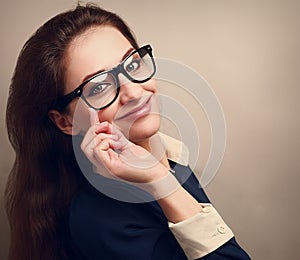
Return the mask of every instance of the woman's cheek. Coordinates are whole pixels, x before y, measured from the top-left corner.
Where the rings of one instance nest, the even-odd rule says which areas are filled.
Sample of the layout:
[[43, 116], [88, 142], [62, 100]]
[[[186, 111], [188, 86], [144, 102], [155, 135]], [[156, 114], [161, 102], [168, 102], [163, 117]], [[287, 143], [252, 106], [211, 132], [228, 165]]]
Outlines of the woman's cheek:
[[149, 91], [155, 93], [157, 93], [157, 83], [155, 79], [150, 79], [150, 80], [142, 84], [144, 90]]
[[108, 121], [106, 122], [113, 123], [115, 116], [118, 110], [118, 105], [117, 107], [118, 99], [114, 102], [116, 103], [115, 105], [113, 104], [105, 109], [98, 112], [99, 120], [101, 122]]

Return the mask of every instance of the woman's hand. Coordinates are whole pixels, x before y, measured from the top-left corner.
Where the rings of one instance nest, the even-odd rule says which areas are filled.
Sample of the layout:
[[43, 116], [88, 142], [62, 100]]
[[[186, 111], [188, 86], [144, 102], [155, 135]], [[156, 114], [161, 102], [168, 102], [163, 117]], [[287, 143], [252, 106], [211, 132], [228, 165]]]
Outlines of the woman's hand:
[[176, 223], [186, 219], [198, 213], [202, 210], [202, 206], [184, 189], [173, 175], [150, 153], [145, 149], [129, 141], [118, 129], [107, 122], [100, 123], [97, 115], [95, 111], [90, 111], [91, 115], [90, 119], [91, 125], [85, 136], [81, 145], [81, 148], [92, 163], [98, 172], [107, 177], [120, 179], [131, 183], [151, 193], [158, 202], [167, 218], [171, 222]]
[[85, 135], [81, 145], [81, 148], [87, 157], [93, 164], [97, 171], [103, 175], [110, 178], [119, 178], [123, 180], [135, 183], [146, 183], [155, 181], [168, 175], [168, 169], [161, 164], [154, 156], [145, 149], [129, 141], [121, 132], [121, 131], [108, 122], [104, 122], [100, 123], [97, 114], [94, 110], [90, 110], [90, 115], [91, 126]]

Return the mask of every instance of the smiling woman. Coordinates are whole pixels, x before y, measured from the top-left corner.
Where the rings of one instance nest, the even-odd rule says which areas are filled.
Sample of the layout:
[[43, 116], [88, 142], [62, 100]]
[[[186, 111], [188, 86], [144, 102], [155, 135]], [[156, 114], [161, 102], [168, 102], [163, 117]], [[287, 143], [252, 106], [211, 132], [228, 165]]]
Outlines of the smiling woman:
[[[179, 141], [159, 133], [160, 121], [156, 82], [154, 78], [156, 67], [150, 44], [139, 48], [128, 26], [116, 15], [91, 4], [58, 15], [48, 21], [27, 41], [20, 54], [12, 81], [7, 109], [7, 126], [10, 139], [16, 153], [16, 159], [6, 187], [6, 206], [11, 228], [10, 259], [211, 259], [250, 259], [237, 243], [232, 232], [211, 204], [192, 171], [183, 161], [173, 156], [182, 145]], [[99, 190], [84, 178], [83, 163], [95, 182], [122, 198], [118, 200]], [[76, 148], [80, 151], [82, 157], [75, 157]], [[72, 135], [76, 140], [73, 150]]]

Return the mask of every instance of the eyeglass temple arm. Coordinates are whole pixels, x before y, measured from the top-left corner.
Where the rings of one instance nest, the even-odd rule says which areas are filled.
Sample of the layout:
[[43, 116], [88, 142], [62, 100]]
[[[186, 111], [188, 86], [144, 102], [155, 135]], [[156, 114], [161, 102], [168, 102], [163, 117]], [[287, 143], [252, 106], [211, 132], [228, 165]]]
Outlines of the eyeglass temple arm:
[[75, 98], [81, 95], [82, 90], [81, 89], [77, 89], [72, 92], [62, 97], [55, 103], [54, 108], [58, 110], [62, 110], [67, 105]]

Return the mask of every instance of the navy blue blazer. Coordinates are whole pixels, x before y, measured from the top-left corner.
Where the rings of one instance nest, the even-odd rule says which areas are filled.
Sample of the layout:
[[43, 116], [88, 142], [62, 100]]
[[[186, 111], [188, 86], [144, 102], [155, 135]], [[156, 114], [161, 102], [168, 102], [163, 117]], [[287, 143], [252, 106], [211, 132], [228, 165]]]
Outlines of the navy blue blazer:
[[[70, 209], [69, 225], [72, 239], [81, 254], [83, 259], [96, 260], [122, 259], [127, 260], [137, 259], [150, 260], [160, 260], [165, 259], [182, 260], [187, 258], [168, 226], [168, 221], [158, 203], [154, 201], [139, 203], [132, 203], [128, 202], [142, 194], [144, 191], [134, 188], [128, 188], [128, 184], [108, 179], [100, 175], [96, 174], [99, 181], [105, 184], [104, 186], [113, 189], [128, 198], [121, 201], [110, 197], [97, 190], [88, 182], [84, 182], [76, 193], [72, 201]], [[182, 184], [185, 189], [200, 202], [205, 203], [211, 203], [189, 167], [183, 166], [170, 161], [170, 166], [176, 170], [175, 176]], [[231, 259], [250, 259], [246, 252], [241, 248], [234, 238], [233, 238], [216, 250], [201, 258], [206, 260]]]

